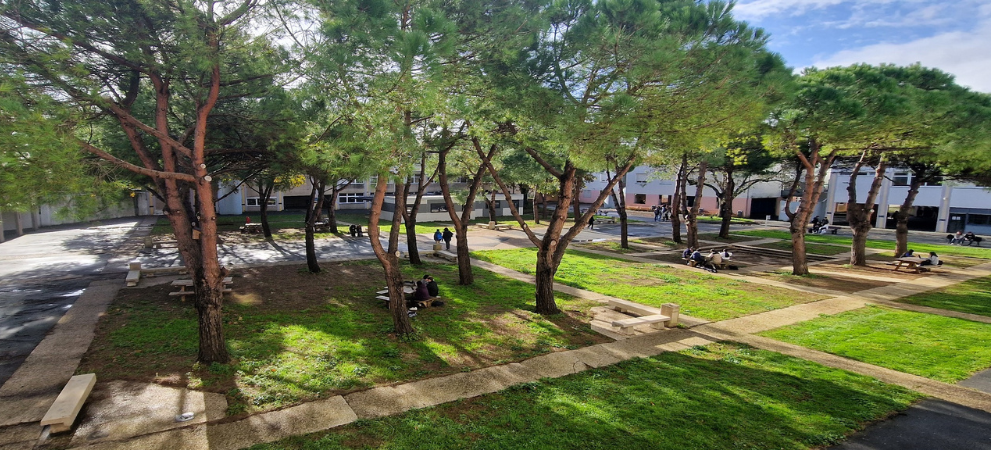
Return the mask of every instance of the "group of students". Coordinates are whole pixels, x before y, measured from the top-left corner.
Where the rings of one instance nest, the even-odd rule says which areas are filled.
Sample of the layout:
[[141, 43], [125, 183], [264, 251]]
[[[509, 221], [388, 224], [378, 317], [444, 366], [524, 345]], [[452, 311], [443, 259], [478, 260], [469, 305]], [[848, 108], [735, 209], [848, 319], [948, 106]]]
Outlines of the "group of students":
[[731, 259], [733, 254], [724, 249], [720, 252], [712, 248], [708, 255], [703, 255], [700, 250], [689, 247], [683, 252], [682, 257], [687, 260], [687, 264], [692, 267], [699, 267], [714, 273], [727, 261]]
[[949, 244], [954, 245], [960, 245], [969, 244], [975, 241], [979, 243], [982, 240], [976, 236], [973, 232], [969, 231], [965, 232], [961, 231], [957, 231], [955, 234], [947, 236]]
[[415, 311], [418, 306], [429, 304], [429, 306], [443, 306], [444, 302], [435, 299], [439, 296], [439, 286], [431, 275], [425, 274], [422, 278], [415, 283], [415, 291], [406, 297], [407, 307], [411, 309], [409, 314], [411, 318], [416, 315]]
[[661, 205], [659, 206], [653, 206], [654, 218], [654, 222], [663, 221], [670, 221], [670, 211], [668, 205]]
[[815, 234], [826, 234], [829, 230], [829, 220], [824, 218], [820, 219], [819, 216], [815, 216], [812, 220], [811, 224], [811, 228], [808, 232]]
[[922, 256], [916, 255], [912, 249], [910, 249], [904, 254], [900, 256], [903, 258], [907, 258], [916, 257], [924, 259], [918, 264], [921, 266], [939, 266], [943, 264], [939, 259], [938, 255], [934, 252], [930, 252], [928, 258], [922, 258]]

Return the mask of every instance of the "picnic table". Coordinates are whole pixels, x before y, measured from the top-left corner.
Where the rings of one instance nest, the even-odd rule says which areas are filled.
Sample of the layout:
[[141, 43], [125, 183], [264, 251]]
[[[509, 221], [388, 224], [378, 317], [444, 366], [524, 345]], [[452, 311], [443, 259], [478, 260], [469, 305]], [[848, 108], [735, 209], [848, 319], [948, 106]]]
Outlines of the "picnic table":
[[920, 267], [921, 262], [925, 260], [915, 257], [902, 257], [896, 259], [896, 266], [894, 270], [897, 271], [904, 266], [915, 273], [920, 273], [924, 269]]
[[260, 233], [262, 230], [262, 223], [247, 223], [240, 227], [240, 231], [243, 233]]
[[[194, 290], [187, 290], [187, 288], [193, 287], [193, 279], [179, 279], [172, 281], [171, 285], [180, 287], [180, 291], [171, 292], [169, 296], [185, 296], [194, 294]], [[227, 293], [231, 292], [232, 277], [225, 277], [223, 280], [224, 287], [222, 292]]]

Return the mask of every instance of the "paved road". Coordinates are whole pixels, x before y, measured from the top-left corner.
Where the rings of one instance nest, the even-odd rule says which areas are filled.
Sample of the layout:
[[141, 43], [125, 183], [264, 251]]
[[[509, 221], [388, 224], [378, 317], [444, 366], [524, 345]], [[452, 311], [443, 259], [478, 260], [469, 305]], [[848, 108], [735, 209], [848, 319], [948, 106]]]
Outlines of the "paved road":
[[92, 281], [112, 277], [121, 277], [127, 263], [115, 260], [116, 253], [129, 234], [135, 232], [136, 219], [107, 221], [98, 225], [62, 227], [24, 235], [0, 244], [0, 386], [4, 383]]

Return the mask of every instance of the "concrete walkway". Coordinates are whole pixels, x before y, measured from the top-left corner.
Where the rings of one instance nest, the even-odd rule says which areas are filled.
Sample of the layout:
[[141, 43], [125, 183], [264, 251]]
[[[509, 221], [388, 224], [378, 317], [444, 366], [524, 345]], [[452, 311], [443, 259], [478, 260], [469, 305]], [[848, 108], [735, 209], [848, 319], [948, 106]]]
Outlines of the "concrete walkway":
[[[722, 340], [731, 340], [871, 376], [945, 400], [984, 411], [991, 411], [991, 395], [967, 387], [943, 383], [752, 335], [758, 332], [811, 319], [823, 314], [833, 314], [863, 307], [868, 304], [883, 304], [905, 309], [920, 308], [893, 302], [898, 298], [991, 274], [991, 263], [935, 277], [926, 277], [820, 301], [714, 323], [682, 315], [682, 322], [691, 329], [674, 329], [568, 351], [557, 352], [514, 363], [406, 383], [383, 386], [255, 415], [236, 421], [212, 420], [219, 406], [202, 404], [202, 410], [214, 410], [195, 421], [158, 430], [147, 429], [131, 434], [76, 434], [72, 444], [94, 449], [235, 449], [297, 435], [330, 429], [362, 419], [373, 419], [499, 391], [516, 384], [564, 376], [638, 357], [649, 357], [668, 351], [677, 351]], [[0, 392], [0, 401], [5, 406], [0, 414], [3, 437], [0, 448], [34, 448], [38, 430], [36, 422], [44, 412], [46, 400], [39, 393], [50, 395], [56, 386], [36, 386], [31, 379], [52, 369], [45, 361], [54, 353], [60, 370], [68, 371], [50, 379], [68, 378], [78, 363], [78, 359], [89, 345], [96, 319], [116, 293], [119, 282], [113, 285], [95, 284], [87, 301], [72, 313], [39, 348], [38, 357], [32, 354], [24, 369], [26, 378], [16, 376]], [[534, 277], [474, 259], [472, 264], [521, 281], [533, 283]], [[606, 303], [608, 296], [555, 283], [556, 291]], [[748, 281], [771, 285], [782, 284], [755, 277], [747, 277]], [[933, 312], [955, 317], [960, 314], [927, 308]]]

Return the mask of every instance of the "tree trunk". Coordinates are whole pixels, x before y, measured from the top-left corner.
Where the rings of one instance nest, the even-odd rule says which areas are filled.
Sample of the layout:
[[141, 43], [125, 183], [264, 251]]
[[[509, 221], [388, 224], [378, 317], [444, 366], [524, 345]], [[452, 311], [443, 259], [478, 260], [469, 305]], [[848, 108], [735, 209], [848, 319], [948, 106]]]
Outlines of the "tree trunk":
[[700, 205], [704, 189], [704, 184], [707, 168], [707, 162], [702, 161], [699, 166], [699, 171], [696, 186], [696, 192], [693, 205], [689, 213], [686, 218], [686, 227], [689, 246], [697, 249], [699, 246], [697, 222], [697, 217], [700, 209]]
[[861, 158], [853, 168], [848, 185], [847, 217], [853, 236], [851, 247], [850, 264], [860, 266], [866, 266], [866, 241], [872, 226], [870, 219], [875, 200], [882, 184], [885, 170], [885, 164], [882, 156], [875, 170], [875, 174], [865, 202], [861, 203], [857, 202], [857, 191], [856, 183], [861, 169], [867, 161], [869, 150], [865, 150], [862, 154]]
[[212, 289], [208, 289], [201, 292], [206, 301], [196, 301], [196, 308], [198, 315], [199, 347], [198, 360], [203, 361], [212, 361], [223, 362], [229, 359], [227, 352], [223, 330], [222, 309], [222, 292]]
[[[310, 273], [320, 273], [321, 269], [316, 256], [314, 235], [315, 231], [315, 225], [320, 209], [322, 209], [323, 191], [325, 185], [323, 181], [315, 183], [311, 193], [307, 214], [305, 228], [305, 243], [307, 267]], [[313, 198], [316, 194], [316, 199]]]
[[799, 153], [801, 163], [804, 167], [805, 179], [805, 184], [801, 203], [797, 212], [790, 215], [790, 230], [792, 235], [793, 249], [793, 275], [809, 275], [807, 260], [807, 254], [805, 246], [805, 234], [807, 225], [821, 194], [825, 178], [835, 158], [837, 150], [832, 150], [826, 158], [820, 155], [820, 144], [814, 139], [809, 139], [810, 154], [809, 158]]
[[492, 144], [487, 155], [481, 151], [481, 144], [477, 138], [471, 138], [472, 144], [482, 159], [482, 163], [476, 171], [468, 188], [468, 194], [463, 201], [460, 217], [457, 213], [447, 176], [446, 161], [450, 146], [439, 153], [437, 171], [443, 196], [448, 213], [454, 226], [456, 235], [459, 275], [459, 285], [472, 285], [474, 279], [469, 254], [469, 248], [467, 242], [467, 231], [470, 224], [474, 203], [485, 173], [485, 165], [495, 153], [497, 147]]
[[410, 323], [403, 290], [402, 276], [399, 266], [398, 258], [395, 254], [399, 231], [399, 216], [398, 211], [405, 208], [405, 203], [400, 190], [396, 188], [394, 197], [397, 211], [393, 217], [393, 226], [390, 233], [388, 250], [384, 249], [381, 243], [379, 225], [388, 179], [381, 173], [378, 178], [373, 202], [369, 219], [368, 236], [374, 252], [383, 267], [390, 298], [389, 307], [393, 319], [394, 331], [400, 336], [405, 336], [411, 334], [415, 331]]
[[495, 207], [496, 195], [497, 192], [493, 190], [490, 194], [490, 197], [486, 197], [486, 205], [488, 209], [489, 219], [490, 221], [495, 222], [497, 219], [497, 212]]
[[794, 220], [790, 225], [791, 241], [792, 243], [793, 275], [807, 275], [809, 272], [807, 261], [807, 255], [805, 243], [805, 224], [809, 215], [805, 214], [806, 220], [799, 222]]
[[16, 232], [17, 236], [23, 236], [23, 226], [21, 218], [21, 214], [20, 212], [16, 212], [14, 213]]
[[685, 179], [687, 176], [687, 154], [683, 154], [682, 160], [677, 173], [675, 191], [672, 198], [671, 211], [672, 240], [677, 243], [682, 243], [681, 234], [681, 222], [685, 184]]
[[900, 206], [896, 220], [896, 255], [902, 255], [908, 251], [908, 225], [909, 213], [917, 196], [922, 183], [922, 177], [913, 176], [910, 186], [905, 199]]
[[540, 224], [540, 213], [538, 209], [538, 196], [541, 194], [534, 189], [534, 194], [532, 200], [532, 210], [535, 224]]
[[[625, 249], [629, 249], [628, 236], [628, 215], [625, 200], [625, 195], [618, 195], [615, 191], [611, 191], [610, 194], [613, 198], [621, 224], [621, 248]], [[625, 176], [619, 180], [617, 186], [620, 193], [625, 193], [625, 189], [626, 185], [625, 180]]]
[[270, 199], [274, 189], [274, 184], [270, 184], [262, 188], [261, 187], [262, 193], [260, 200], [260, 218], [265, 239], [272, 239], [272, 233], [268, 218], [268, 200]]
[[735, 199], [735, 190], [736, 188], [731, 169], [726, 171], [726, 180], [723, 187], [723, 192], [721, 197], [720, 214], [722, 219], [720, 226], [719, 237], [725, 239], [729, 239], [730, 226], [733, 215], [733, 203]]
[[337, 204], [339, 193], [334, 193], [329, 206], [328, 211], [328, 226], [329, 232], [335, 234], [339, 234], [338, 226], [336, 218], [336, 214]]
[[[553, 265], [551, 256], [546, 248], [541, 248], [537, 255], [536, 270], [535, 274], [536, 292], [535, 312], [542, 315], [555, 314], [561, 312], [556, 305], [554, 295], [554, 275], [556, 271]], [[552, 244], [547, 242], [545, 240], [545, 244]]]
[[471, 285], [474, 281], [472, 268], [470, 260], [470, 251], [468, 246], [467, 231], [467, 224], [463, 222], [463, 229], [459, 228], [455, 236], [457, 248], [456, 248], [459, 273], [459, 285]]

